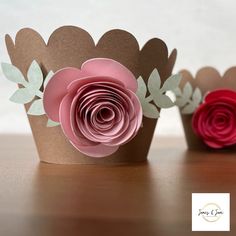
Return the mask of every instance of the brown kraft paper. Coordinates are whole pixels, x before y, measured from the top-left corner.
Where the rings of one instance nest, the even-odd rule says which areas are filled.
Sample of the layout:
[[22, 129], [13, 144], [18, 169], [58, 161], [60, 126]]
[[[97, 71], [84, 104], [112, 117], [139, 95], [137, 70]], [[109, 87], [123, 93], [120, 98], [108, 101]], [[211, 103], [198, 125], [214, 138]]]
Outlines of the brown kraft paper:
[[[80, 68], [83, 62], [91, 58], [105, 57], [113, 59], [121, 63], [134, 73], [136, 77], [141, 76], [147, 81], [149, 75], [155, 67], [157, 68], [161, 77], [162, 83], [170, 76], [176, 59], [176, 50], [172, 51], [168, 58], [168, 50], [166, 45], [162, 40], [155, 38], [149, 40], [140, 51], [137, 41], [133, 35], [125, 31], [116, 29], [106, 32], [100, 39], [96, 45], [89, 33], [79, 27], [71, 26], [64, 26], [54, 31], [46, 44], [41, 36], [34, 30], [27, 28], [20, 30], [17, 34], [14, 42], [10, 36], [6, 34], [6, 45], [12, 64], [19, 68], [25, 76], [28, 69], [32, 61], [35, 60], [39, 63], [45, 75], [51, 70], [54, 72], [62, 68], [70, 66]], [[50, 128], [46, 126], [47, 119], [46, 115], [42, 116], [29, 116], [28, 117], [38, 152], [41, 161], [50, 163], [67, 164], [87, 163], [90, 164], [115, 164], [129, 162], [136, 162], [145, 161], [149, 150], [157, 120], [144, 118], [143, 121], [143, 128], [140, 129], [136, 137], [128, 143], [120, 147], [117, 152], [107, 157], [101, 158], [95, 158], [89, 157], [81, 153], [71, 145], [63, 133], [60, 126]], [[30, 104], [24, 106], [28, 109]]]
[[[220, 74], [215, 68], [211, 67], [204, 67], [197, 71], [195, 78], [193, 76], [189, 71], [185, 70], [181, 70], [180, 73], [183, 79], [182, 79], [180, 84], [181, 90], [188, 81], [192, 85], [193, 89], [197, 87], [201, 90], [203, 97], [209, 91], [222, 88], [226, 88], [236, 90], [236, 67], [232, 67], [227, 70], [222, 77]], [[184, 130], [185, 134], [186, 141], [189, 149], [202, 150], [214, 150], [208, 147], [198, 136], [196, 136], [192, 128], [192, 115], [182, 114], [180, 112]], [[229, 150], [236, 149], [236, 144], [231, 147], [226, 147], [228, 148], [223, 150]]]

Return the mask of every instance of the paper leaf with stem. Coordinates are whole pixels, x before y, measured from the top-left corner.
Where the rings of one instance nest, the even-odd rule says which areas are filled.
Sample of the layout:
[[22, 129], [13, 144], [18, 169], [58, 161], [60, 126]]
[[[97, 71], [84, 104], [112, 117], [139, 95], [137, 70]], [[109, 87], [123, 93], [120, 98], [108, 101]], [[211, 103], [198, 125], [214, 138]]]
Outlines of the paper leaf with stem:
[[[137, 81], [138, 83], [138, 89], [136, 93], [141, 103], [144, 116], [150, 118], [158, 118], [159, 116], [159, 108], [168, 108], [174, 106], [174, 104], [170, 97], [165, 94], [168, 91], [172, 89], [177, 87], [179, 83], [181, 78], [180, 75], [178, 75], [170, 76], [165, 82], [161, 88], [161, 81], [160, 76], [157, 69], [154, 69], [151, 73], [148, 79], [147, 86], [146, 85], [142, 77], [140, 76]], [[149, 94], [147, 97], [147, 92], [149, 92]]]
[[196, 109], [202, 101], [202, 95], [201, 90], [197, 87], [193, 90], [192, 86], [188, 81], [184, 86], [182, 90], [182, 92], [180, 88], [178, 88], [174, 90], [173, 91], [176, 97], [176, 99], [175, 103], [180, 109], [182, 114], [192, 114]]
[[[21, 87], [11, 96], [10, 101], [17, 103], [24, 104], [32, 102], [29, 109], [28, 108], [27, 114], [32, 115], [44, 115], [45, 113], [43, 105], [43, 92], [40, 90], [45, 88], [48, 82], [51, 78], [53, 74], [52, 70], [49, 72], [44, 81], [43, 73], [38, 63], [34, 60], [29, 67], [27, 74], [27, 79], [25, 79], [21, 71], [16, 67], [10, 64], [6, 63], [1, 63], [2, 70], [6, 78], [11, 81], [21, 85]], [[47, 126], [52, 127], [58, 125], [59, 123], [48, 120]]]
[[11, 81], [21, 85], [21, 87], [11, 96], [10, 100], [16, 103], [26, 104], [27, 103], [31, 102], [36, 96], [40, 98], [42, 98], [43, 94], [40, 90], [41, 85], [42, 87], [43, 79], [43, 74], [40, 67], [37, 63], [36, 61], [33, 61], [30, 66], [27, 73], [27, 81], [24, 77], [20, 70], [14, 66], [10, 64], [4, 63], [2, 63], [2, 69], [5, 76], [5, 77]]
[[159, 112], [156, 107], [152, 104], [150, 102], [146, 97], [147, 91], [147, 87], [142, 77], [141, 76], [137, 79], [138, 85], [138, 89], [136, 93], [139, 98], [140, 102], [142, 107], [143, 113], [144, 116], [150, 118], [158, 118], [159, 116]]
[[162, 87], [153, 92], [154, 91], [150, 91], [151, 94], [153, 98], [153, 100], [157, 107], [164, 108], [169, 108], [174, 106], [174, 102], [170, 99], [170, 97], [166, 95], [166, 92], [171, 90], [177, 87], [181, 79], [181, 77], [178, 73], [177, 75], [173, 75], [168, 78], [167, 78]]

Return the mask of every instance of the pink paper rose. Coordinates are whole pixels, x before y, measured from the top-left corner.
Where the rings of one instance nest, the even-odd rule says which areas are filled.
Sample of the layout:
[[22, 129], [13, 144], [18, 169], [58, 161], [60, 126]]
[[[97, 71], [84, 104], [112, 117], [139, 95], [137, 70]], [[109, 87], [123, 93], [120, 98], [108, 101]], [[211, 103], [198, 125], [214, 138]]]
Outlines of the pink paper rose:
[[220, 90], [216, 90], [208, 93], [205, 98], [203, 103], [198, 107], [193, 116], [192, 123], [193, 129], [198, 136], [200, 136], [207, 145], [213, 148], [221, 148], [235, 144], [236, 144], [236, 92], [231, 90], [224, 89]]
[[44, 93], [44, 108], [47, 115], [52, 121], [60, 122], [63, 131], [72, 144], [76, 148], [81, 152], [89, 156], [96, 157], [103, 157], [111, 154], [118, 150], [120, 145], [124, 144], [131, 140], [137, 133], [142, 123], [142, 109], [138, 98], [135, 93], [137, 89], [137, 81], [133, 74], [125, 67], [116, 61], [105, 58], [94, 58], [85, 62], [80, 69], [70, 67], [62, 69], [56, 72], [46, 86]]

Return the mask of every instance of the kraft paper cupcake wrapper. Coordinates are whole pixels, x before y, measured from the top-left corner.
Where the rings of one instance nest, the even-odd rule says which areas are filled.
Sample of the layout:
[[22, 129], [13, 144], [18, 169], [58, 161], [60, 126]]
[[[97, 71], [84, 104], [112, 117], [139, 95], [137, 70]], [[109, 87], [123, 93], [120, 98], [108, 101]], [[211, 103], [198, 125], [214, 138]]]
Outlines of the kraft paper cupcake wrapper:
[[[64, 26], [54, 31], [46, 44], [40, 34], [33, 30], [28, 28], [23, 29], [18, 32], [14, 41], [9, 35], [6, 35], [6, 45], [12, 64], [16, 66], [26, 76], [29, 67], [34, 59], [38, 62], [45, 76], [50, 70], [55, 71], [65, 67], [75, 67], [80, 68], [82, 63], [91, 58], [110, 58], [119, 62], [125, 66], [137, 77], [141, 75], [146, 82], [148, 77], [155, 67], [157, 68], [161, 78], [162, 84], [171, 74], [176, 58], [177, 50], [173, 50], [169, 57], [167, 46], [162, 40], [155, 38], [150, 40], [140, 49], [136, 38], [131, 34], [125, 31], [117, 29], [106, 32], [96, 44], [88, 32], [78, 27], [72, 26]], [[120, 147], [117, 152], [107, 157], [101, 158], [95, 158], [89, 157], [81, 153], [71, 145], [63, 133], [60, 126], [50, 128], [46, 127], [47, 119], [46, 115], [41, 116], [28, 116], [33, 135], [41, 161], [50, 163], [67, 164], [76, 164], [80, 163], [89, 164], [114, 164], [145, 161], [147, 158], [157, 120], [151, 119], [143, 118], [143, 126], [135, 138], [128, 143]], [[28, 110], [30, 103], [24, 106]]]
[[[227, 89], [236, 90], [236, 67], [230, 67], [222, 76], [215, 68], [211, 67], [203, 67], [197, 71], [195, 77], [187, 70], [181, 70], [180, 73], [182, 77], [180, 84], [180, 88], [183, 89], [184, 85], [189, 82], [194, 90], [197, 86], [201, 90], [203, 98], [208, 91], [212, 91], [218, 89], [223, 89], [223, 88]], [[188, 148], [194, 150], [199, 150], [222, 151], [228, 151], [236, 149], [236, 145], [231, 146], [224, 149], [213, 149], [209, 147], [204, 143], [202, 139], [197, 136], [194, 132], [192, 128], [192, 114], [182, 114], [180, 110], [181, 118], [184, 130], [186, 140]]]

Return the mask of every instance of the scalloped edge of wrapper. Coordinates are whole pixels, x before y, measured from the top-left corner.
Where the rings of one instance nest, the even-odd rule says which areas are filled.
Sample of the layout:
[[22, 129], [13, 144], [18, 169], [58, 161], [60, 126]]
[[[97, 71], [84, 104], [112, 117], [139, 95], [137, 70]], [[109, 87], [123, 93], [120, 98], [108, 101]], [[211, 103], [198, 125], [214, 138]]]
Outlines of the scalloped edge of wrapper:
[[[51, 70], [55, 72], [59, 69], [66, 67], [75, 67], [80, 68], [83, 62], [91, 58], [102, 57], [114, 59], [128, 68], [137, 78], [141, 75], [146, 82], [153, 69], [157, 68], [161, 78], [162, 84], [171, 75], [173, 67], [175, 63], [177, 51], [174, 49], [169, 56], [166, 44], [162, 40], [155, 38], [149, 40], [141, 50], [135, 37], [131, 34], [123, 30], [116, 29], [106, 32], [99, 40], [96, 45], [93, 39], [88, 32], [78, 27], [72, 26], [64, 26], [55, 30], [51, 35], [46, 44], [39, 33], [29, 28], [24, 28], [17, 33], [15, 39], [15, 43], [9, 35], [6, 35], [6, 45], [12, 64], [19, 68], [25, 77], [29, 67], [33, 60], [37, 60], [45, 76]], [[128, 143], [120, 147], [117, 152], [109, 156], [102, 158], [97, 158], [89, 157], [81, 153], [72, 146], [63, 133], [60, 126], [50, 128], [46, 127], [47, 119], [46, 115], [41, 116], [28, 116], [33, 135], [37, 148], [40, 160], [44, 162], [62, 164], [116, 164], [146, 161], [156, 125], [158, 119], [148, 119], [143, 117], [143, 128], [140, 129], [136, 137]], [[26, 104], [24, 108], [29, 109], [30, 104]]]
[[[218, 71], [218, 70], [212, 67], [204, 67], [199, 69], [196, 73], [195, 78], [190, 71], [186, 70], [181, 70], [180, 72], [182, 79], [179, 86], [182, 91], [186, 83], [190, 83], [194, 92], [195, 88], [199, 88], [201, 92], [203, 98], [208, 91], [212, 91], [216, 89], [221, 89], [223, 88], [236, 90], [236, 66], [230, 68], [226, 70], [222, 76]], [[231, 146], [224, 149], [219, 150], [219, 149], [215, 150], [207, 146], [194, 132], [192, 128], [192, 114], [182, 114], [180, 107], [179, 110], [185, 135], [185, 138], [187, 143], [188, 149], [194, 150], [211, 151], [228, 151], [236, 149], [236, 145]]]

